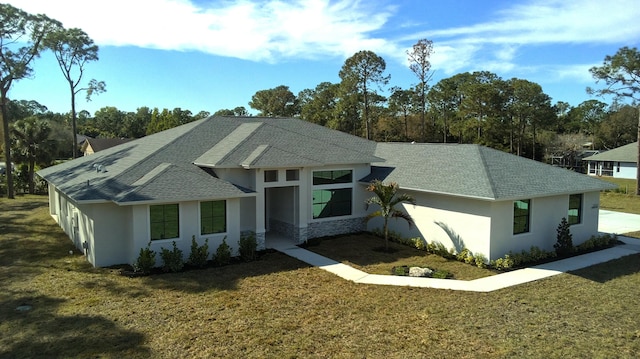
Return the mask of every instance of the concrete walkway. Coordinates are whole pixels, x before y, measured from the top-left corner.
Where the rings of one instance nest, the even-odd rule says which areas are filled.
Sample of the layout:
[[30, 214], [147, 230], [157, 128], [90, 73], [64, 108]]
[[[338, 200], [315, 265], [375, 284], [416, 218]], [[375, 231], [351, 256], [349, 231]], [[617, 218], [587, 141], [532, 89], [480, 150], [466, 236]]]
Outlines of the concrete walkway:
[[[369, 284], [403, 286], [430, 288], [480, 292], [489, 292], [517, 285], [534, 281], [616, 259], [633, 254], [640, 253], [640, 239], [618, 236], [625, 244], [611, 248], [545, 264], [468, 281], [458, 280], [370, 274], [296, 246], [288, 239], [273, 237], [268, 238], [267, 243], [268, 247], [275, 249], [294, 258], [332, 273], [342, 278], [358, 283]], [[600, 210], [599, 231], [605, 233], [623, 233], [640, 230], [640, 215], [631, 215], [623, 213]]]

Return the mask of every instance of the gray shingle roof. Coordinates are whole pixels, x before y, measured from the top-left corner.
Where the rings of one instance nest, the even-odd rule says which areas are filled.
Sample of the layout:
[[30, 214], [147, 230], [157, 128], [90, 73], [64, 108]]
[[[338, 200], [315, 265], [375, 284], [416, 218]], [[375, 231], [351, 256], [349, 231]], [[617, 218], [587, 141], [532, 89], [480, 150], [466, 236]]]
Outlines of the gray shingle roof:
[[366, 182], [376, 179], [397, 182], [401, 188], [420, 191], [491, 200], [505, 200], [531, 198], [560, 194], [565, 194], [616, 188], [612, 184], [581, 174], [478, 145], [466, 144], [424, 144], [380, 143], [377, 147], [376, 156], [383, 158], [387, 161], [372, 168], [372, 173], [361, 181]]
[[145, 201], [168, 201], [246, 197], [249, 191], [218, 178], [210, 171], [206, 171], [198, 166], [214, 168], [274, 168], [361, 163], [368, 163], [381, 160], [374, 156], [376, 143], [369, 141], [300, 120], [280, 118], [236, 117], [210, 117], [107, 149], [93, 155], [80, 158], [38, 171], [39, 175], [76, 201], [112, 201], [120, 204]]
[[583, 160], [588, 161], [605, 161], [624, 162], [628, 162], [637, 163], [638, 159], [638, 142], [634, 142], [605, 152], [600, 153], [587, 157], [583, 158]]

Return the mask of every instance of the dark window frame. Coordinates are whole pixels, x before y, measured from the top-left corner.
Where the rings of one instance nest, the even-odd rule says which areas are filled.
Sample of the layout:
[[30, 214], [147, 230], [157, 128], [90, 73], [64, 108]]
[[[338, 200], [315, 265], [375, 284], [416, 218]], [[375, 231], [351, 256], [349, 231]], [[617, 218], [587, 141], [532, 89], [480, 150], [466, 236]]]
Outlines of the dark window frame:
[[[180, 207], [178, 203], [169, 203], [171, 204], [149, 205], [150, 240], [152, 241], [168, 239], [175, 239], [180, 237]], [[168, 218], [174, 214], [175, 214], [175, 218]]]
[[[530, 232], [531, 214], [531, 199], [524, 200], [517, 200], [513, 202], [513, 234], [515, 235]], [[517, 205], [520, 203], [526, 204], [526, 208], [521, 208]]]
[[[200, 202], [200, 235], [207, 235], [227, 232], [227, 211], [226, 200], [218, 200], [214, 201], [204, 201]], [[218, 206], [222, 208], [222, 212], [215, 212], [221, 210], [215, 206]], [[203, 207], [208, 205], [212, 207], [208, 209]], [[220, 222], [222, 226], [220, 229]]]
[[[583, 203], [583, 194], [581, 193], [579, 194], [573, 194], [569, 196], [569, 206], [567, 216], [567, 221], [569, 225], [580, 224], [582, 223]], [[578, 214], [572, 215], [572, 210], [577, 211]]]

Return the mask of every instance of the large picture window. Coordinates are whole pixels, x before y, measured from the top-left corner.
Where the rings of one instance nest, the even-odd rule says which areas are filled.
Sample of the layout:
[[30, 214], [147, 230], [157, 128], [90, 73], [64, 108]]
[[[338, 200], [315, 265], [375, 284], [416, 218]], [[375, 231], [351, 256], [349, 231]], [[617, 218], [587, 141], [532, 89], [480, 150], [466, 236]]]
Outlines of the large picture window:
[[518, 200], [514, 202], [513, 227], [513, 234], [526, 233], [530, 231], [530, 218], [531, 200]]
[[154, 205], [150, 206], [150, 234], [151, 240], [156, 240], [178, 238], [179, 236], [179, 204], [165, 204], [163, 205]]
[[352, 170], [334, 170], [332, 171], [317, 171], [313, 172], [313, 185], [341, 184], [346, 183], [352, 183]]
[[569, 196], [568, 224], [571, 225], [576, 224], [580, 224], [582, 219], [582, 194], [574, 194]]
[[343, 189], [321, 189], [313, 190], [313, 219], [340, 216], [351, 215], [352, 207], [352, 188], [345, 188]]
[[201, 235], [226, 232], [226, 201], [222, 200], [220, 201], [209, 201], [200, 203], [200, 213]]

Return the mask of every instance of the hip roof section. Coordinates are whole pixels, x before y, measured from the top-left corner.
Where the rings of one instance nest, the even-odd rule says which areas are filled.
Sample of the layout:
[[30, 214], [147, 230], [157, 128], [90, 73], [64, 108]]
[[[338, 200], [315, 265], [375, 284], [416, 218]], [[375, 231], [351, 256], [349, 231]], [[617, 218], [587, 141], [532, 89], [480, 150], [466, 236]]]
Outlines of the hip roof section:
[[388, 182], [397, 182], [402, 189], [489, 200], [509, 200], [540, 197], [561, 194], [581, 193], [616, 188], [612, 184], [588, 176], [479, 145], [469, 144], [420, 144], [398, 143], [378, 143], [376, 155], [387, 160], [382, 164], [373, 166], [371, 174], [362, 180], [366, 182], [376, 179]]

